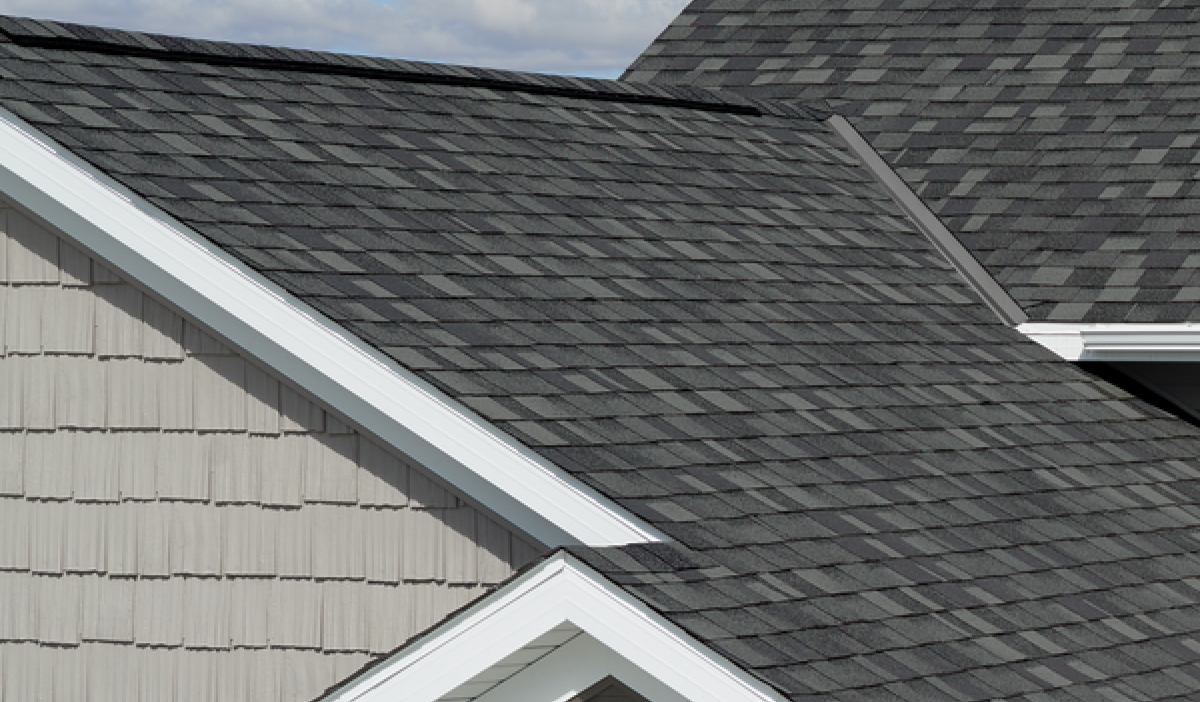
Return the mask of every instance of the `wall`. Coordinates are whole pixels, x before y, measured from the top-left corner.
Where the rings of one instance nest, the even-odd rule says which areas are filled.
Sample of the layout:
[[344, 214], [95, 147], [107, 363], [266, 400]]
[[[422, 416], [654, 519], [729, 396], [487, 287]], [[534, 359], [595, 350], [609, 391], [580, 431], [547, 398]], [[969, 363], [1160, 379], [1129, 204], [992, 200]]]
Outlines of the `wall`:
[[432, 480], [426, 473], [372, 442], [289, 386], [21, 214], [0, 211], [0, 701], [305, 701], [475, 598], [536, 555], [534, 547]]

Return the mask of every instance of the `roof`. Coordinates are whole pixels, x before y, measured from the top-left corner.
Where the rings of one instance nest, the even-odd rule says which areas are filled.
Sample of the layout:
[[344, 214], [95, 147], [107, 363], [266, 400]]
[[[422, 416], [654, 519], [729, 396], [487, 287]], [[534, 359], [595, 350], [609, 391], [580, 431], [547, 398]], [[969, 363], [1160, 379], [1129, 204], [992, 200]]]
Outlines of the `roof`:
[[0, 105], [537, 452], [674, 539], [674, 543], [572, 551], [629, 592], [790, 699], [1172, 699], [1196, 690], [1200, 649], [1200, 559], [1196, 555], [1198, 430], [1099, 382], [1000, 324], [872, 179], [816, 111], [694, 91], [293, 52], [276, 64], [273, 50], [10, 20], [0, 21]]
[[827, 103], [848, 118], [1036, 321], [1125, 323], [1200, 321], [1200, 184], [1194, 166], [1200, 154], [1200, 7], [1191, 2], [1146, 3], [1139, 0], [983, 3], [971, 1], [855, 2], [695, 0], [626, 73], [628, 81], [722, 87], [753, 96]]

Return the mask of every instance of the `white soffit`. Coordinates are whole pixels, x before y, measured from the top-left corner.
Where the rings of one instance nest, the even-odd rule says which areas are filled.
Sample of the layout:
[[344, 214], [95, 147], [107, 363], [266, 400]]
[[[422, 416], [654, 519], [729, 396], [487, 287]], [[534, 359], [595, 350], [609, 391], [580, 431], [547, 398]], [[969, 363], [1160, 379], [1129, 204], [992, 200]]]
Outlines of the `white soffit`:
[[1200, 325], [1190, 323], [1168, 324], [1094, 324], [1026, 323], [1018, 326], [1017, 330], [1067, 361], [1200, 362]]
[[[783, 702], [783, 696], [682, 631], [571, 555], [561, 551], [518, 578], [323, 698], [327, 702], [558, 702], [569, 701], [610, 676], [651, 702]], [[521, 652], [529, 649], [535, 653], [522, 659]], [[547, 635], [558, 638], [547, 647]], [[495, 686], [476, 684], [485, 679]]]
[[130, 279], [152, 291], [409, 457], [505, 520], [547, 546], [578, 544], [597, 546], [664, 541], [666, 537], [427, 384], [383, 354], [279, 288], [196, 233], [132, 193], [7, 111], [0, 110], [0, 193], [72, 239]]

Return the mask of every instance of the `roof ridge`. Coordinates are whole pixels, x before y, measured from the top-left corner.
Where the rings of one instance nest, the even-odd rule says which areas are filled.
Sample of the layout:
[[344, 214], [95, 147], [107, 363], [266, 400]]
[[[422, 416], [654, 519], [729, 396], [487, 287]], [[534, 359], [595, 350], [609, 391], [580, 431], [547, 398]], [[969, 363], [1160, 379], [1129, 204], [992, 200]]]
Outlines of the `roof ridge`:
[[643, 85], [617, 81], [459, 66], [229, 42], [194, 39], [0, 15], [0, 32], [17, 46], [156, 59], [163, 61], [280, 70], [486, 89], [562, 97], [691, 109], [699, 111], [755, 116], [779, 113], [778, 109], [764, 110], [757, 102], [736, 94], [686, 88]]

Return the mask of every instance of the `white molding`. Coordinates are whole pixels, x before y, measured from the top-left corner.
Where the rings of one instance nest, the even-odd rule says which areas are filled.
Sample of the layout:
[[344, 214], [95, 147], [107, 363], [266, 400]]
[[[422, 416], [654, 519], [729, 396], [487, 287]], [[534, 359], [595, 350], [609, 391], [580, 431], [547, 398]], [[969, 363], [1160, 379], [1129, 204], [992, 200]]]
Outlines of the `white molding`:
[[[696, 640], [569, 554], [560, 552], [434, 630], [411, 647], [400, 650], [326, 698], [330, 702], [435, 702], [550, 630], [569, 622], [584, 634], [484, 694], [488, 702], [528, 699], [544, 702], [561, 702], [610, 675], [654, 702], [784, 702], [777, 692]], [[589, 652], [592, 664], [556, 671], [550, 662], [572, 659]]]
[[1069, 361], [1200, 362], [1200, 324], [1187, 323], [1171, 324], [1081, 324], [1059, 323], [1025, 323], [1017, 327], [1017, 331]]
[[422, 381], [400, 365], [300, 301], [6, 111], [0, 109], [0, 192], [22, 209], [52, 226], [130, 279], [152, 291], [386, 443], [399, 450], [506, 521], [547, 546], [578, 544], [601, 546], [665, 540], [665, 536]]

